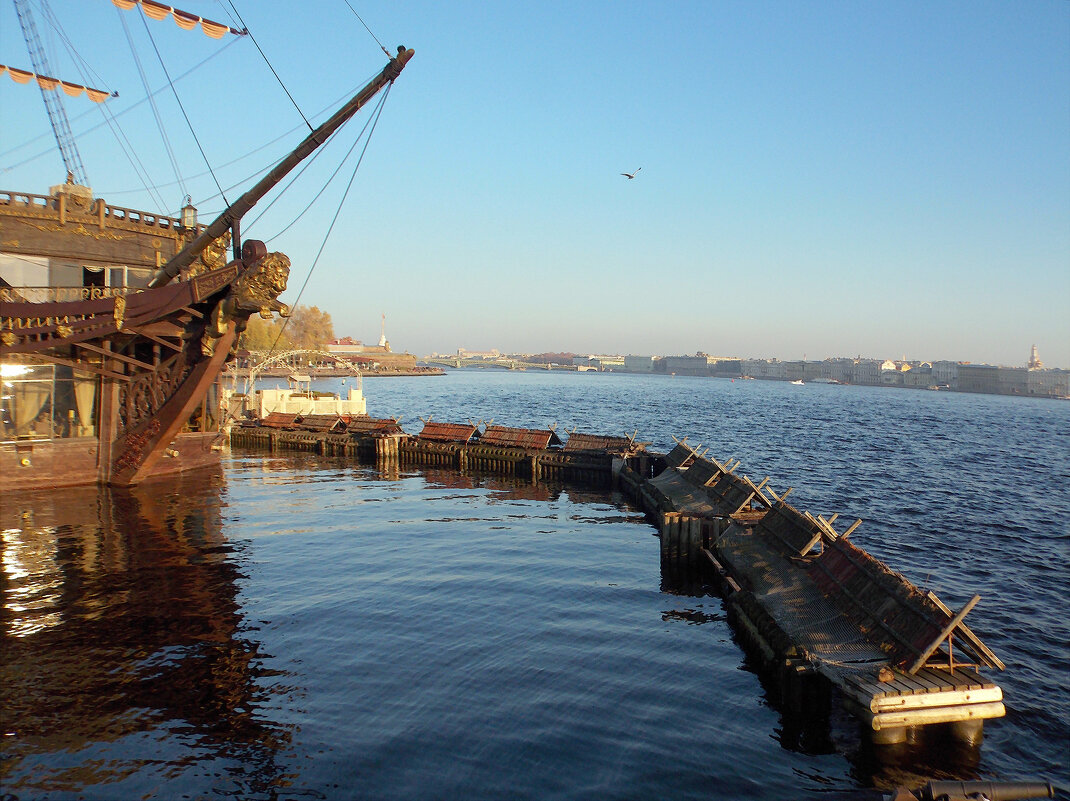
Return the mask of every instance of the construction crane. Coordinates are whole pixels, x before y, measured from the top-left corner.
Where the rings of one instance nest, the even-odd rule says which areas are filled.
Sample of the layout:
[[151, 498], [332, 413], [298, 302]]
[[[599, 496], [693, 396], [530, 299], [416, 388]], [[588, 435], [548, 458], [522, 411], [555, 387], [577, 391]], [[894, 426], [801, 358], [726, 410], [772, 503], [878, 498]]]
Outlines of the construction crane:
[[[68, 174], [77, 184], [88, 185], [87, 177], [73, 138], [61, 95], [42, 86], [41, 91], [52, 129]], [[13, 0], [17, 15], [35, 72], [41, 76], [51, 76], [52, 74], [27, 0]]]

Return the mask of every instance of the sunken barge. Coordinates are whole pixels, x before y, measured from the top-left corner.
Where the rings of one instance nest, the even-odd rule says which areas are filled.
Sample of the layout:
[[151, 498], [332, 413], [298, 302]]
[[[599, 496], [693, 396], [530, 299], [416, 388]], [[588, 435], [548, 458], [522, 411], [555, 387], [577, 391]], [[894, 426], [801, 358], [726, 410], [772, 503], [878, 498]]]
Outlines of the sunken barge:
[[836, 514], [826, 519], [787, 503], [791, 488], [777, 495], [767, 478], [757, 483], [739, 472], [740, 461], [719, 462], [680, 440], [668, 454], [653, 453], [633, 437], [613, 437], [573, 432], [563, 441], [553, 429], [528, 429], [426, 421], [420, 434], [408, 435], [395, 418], [276, 414], [232, 428], [229, 439], [234, 446], [278, 451], [297, 450], [374, 462], [383, 471], [422, 466], [506, 475], [524, 479], [577, 481], [621, 489], [657, 526], [663, 575], [701, 595], [714, 585], [724, 601], [738, 638], [789, 716], [827, 718], [831, 698], [837, 697], [875, 745], [905, 744], [934, 731], [973, 746], [982, 741], [984, 720], [1005, 715], [1001, 688], [980, 674], [982, 668], [1002, 670], [1004, 665], [963, 620], [981, 598], [975, 594], [958, 612], [951, 609], [931, 591], [920, 588], [850, 541], [861, 520], [839, 530]]

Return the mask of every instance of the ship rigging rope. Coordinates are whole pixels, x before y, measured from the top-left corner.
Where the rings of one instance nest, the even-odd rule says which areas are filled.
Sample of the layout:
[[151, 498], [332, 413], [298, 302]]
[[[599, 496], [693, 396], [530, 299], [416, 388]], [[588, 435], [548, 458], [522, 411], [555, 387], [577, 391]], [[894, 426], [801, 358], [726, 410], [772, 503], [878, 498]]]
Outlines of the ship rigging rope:
[[[299, 221], [311, 208], [340, 172], [341, 167], [349, 158], [352, 153], [379, 112], [386, 98], [385, 93], [379, 100], [376, 108], [368, 119], [334, 172], [303, 210], [295, 217], [287, 225], [265, 241], [269, 243], [283, 234]], [[246, 227], [246, 231], [256, 224], [299, 178], [304, 172], [322, 153], [326, 152], [326, 147], [321, 147], [310, 159], [306, 161], [285, 187], [280, 191]], [[328, 141], [332, 140], [338, 134], [337, 130]]]
[[108, 85], [102, 78], [81, 55], [65, 32], [58, 17], [52, 11], [48, 2], [41, 2], [41, 10], [46, 21], [63, 43], [74, 63], [76, 70], [87, 87], [91, 85]]
[[312, 131], [313, 127], [280, 77], [246, 24], [234, 5], [233, 0], [229, 0], [230, 5], [235, 15], [260, 53], [264, 60], [302, 118], [310, 131]]
[[[392, 80], [387, 86], [379, 103], [373, 114], [371, 128], [365, 140], [364, 145], [338, 206], [317, 253], [293, 304], [293, 308], [297, 308], [302, 295], [320, 259], [337, 221], [367, 150], [393, 84]], [[274, 351], [290, 319], [285, 317], [283, 324], [269, 352], [269, 357]], [[345, 160], [343, 160], [336, 171], [340, 170]]]
[[[294, 127], [262, 146], [248, 151], [232, 161], [223, 164], [221, 167], [225, 167], [233, 165], [246, 158], [267, 148], [288, 137], [300, 129], [299, 125]], [[258, 177], [272, 169], [282, 159], [280, 158], [273, 161], [264, 167], [255, 171], [249, 176], [243, 178], [227, 187], [227, 189], [237, 189], [250, 181], [254, 178]], [[327, 106], [325, 110], [320, 112], [321, 115], [326, 111], [331, 111], [337, 108], [341, 101], [352, 96], [353, 91], [351, 90], [337, 100]], [[309, 164], [317, 159], [327, 148], [321, 147], [314, 153], [301, 169], [298, 175], [306, 169]], [[253, 225], [262, 216], [262, 212], [250, 223], [245, 227], [247, 228]], [[338, 131], [332, 134], [330, 138], [324, 142], [324, 146], [337, 135]], [[275, 203], [275, 198], [264, 208], [264, 212]], [[206, 198], [202, 201], [198, 201], [197, 205], [199, 206], [201, 202], [206, 202], [212, 198]], [[276, 196], [276, 199], [280, 196], [285, 193], [285, 189]], [[370, 77], [360, 85], [367, 84], [371, 79]], [[293, 179], [287, 186], [292, 185]]]
[[[120, 12], [120, 21], [143, 86], [149, 98], [149, 103], [166, 151], [173, 170], [179, 182], [182, 193], [186, 193], [184, 182], [180, 173], [176, 159], [160, 115], [159, 109], [149, 90], [148, 81], [140, 58], [135, 47], [131, 33], [125, 19]], [[157, 201], [160, 205], [161, 210], [167, 207], [157, 192]]]
[[353, 13], [376, 42], [387, 57], [392, 58], [391, 54], [389, 52], [383, 45], [360, 16], [355, 10], [348, 0], [344, 0], [345, 4], [349, 7], [350, 11]]
[[[142, 21], [172, 92], [186, 122], [191, 134], [226, 205], [230, 205], [226, 198], [225, 194], [202, 146], [180, 98], [153, 37], [146, 18], [142, 15]], [[177, 162], [175, 161], [168, 141], [167, 145], [169, 154], [175, 166], [176, 175], [180, 181], [180, 188], [183, 194], [188, 196], [184, 186], [181, 182], [181, 177], [178, 172]], [[146, 84], [146, 91], [149, 89]]]
[[[301, 125], [297, 125], [261, 146], [247, 151], [236, 158], [216, 166], [219, 170], [236, 164], [270, 147], [292, 135], [296, 131], [301, 130]], [[272, 161], [268, 164], [255, 170], [249, 175], [244, 177], [225, 187], [224, 192], [239, 189], [253, 179], [261, 176], [280, 162], [281, 158]], [[354, 94], [352, 89], [335, 101], [327, 105], [317, 116], [337, 108], [340, 102]], [[203, 204], [211, 201], [217, 195], [213, 194], [207, 197], [194, 199], [194, 205], [201, 209]], [[126, 194], [142, 190], [125, 190], [116, 192], [109, 192], [111, 196]], [[199, 179], [210, 173], [206, 171], [189, 176], [192, 179]], [[177, 182], [156, 184], [156, 188], [161, 188], [175, 186]], [[315, 160], [323, 151], [321, 147], [310, 159]], [[219, 214], [218, 210], [212, 214]]]

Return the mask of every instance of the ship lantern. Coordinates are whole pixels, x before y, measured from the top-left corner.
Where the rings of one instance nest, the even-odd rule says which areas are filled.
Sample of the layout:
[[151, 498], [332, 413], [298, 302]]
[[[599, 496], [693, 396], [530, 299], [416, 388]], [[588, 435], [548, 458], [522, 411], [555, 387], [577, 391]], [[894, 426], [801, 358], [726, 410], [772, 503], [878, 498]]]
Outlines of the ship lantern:
[[192, 205], [191, 196], [186, 195], [186, 203], [181, 210], [181, 214], [180, 221], [183, 228], [190, 229], [195, 229], [197, 226], [197, 209]]

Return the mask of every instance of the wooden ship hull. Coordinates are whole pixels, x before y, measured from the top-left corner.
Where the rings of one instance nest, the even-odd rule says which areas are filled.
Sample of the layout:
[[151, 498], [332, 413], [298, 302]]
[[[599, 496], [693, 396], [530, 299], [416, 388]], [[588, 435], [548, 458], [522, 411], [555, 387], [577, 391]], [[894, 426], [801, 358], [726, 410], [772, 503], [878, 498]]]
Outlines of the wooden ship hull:
[[3, 374], [3, 411], [0, 417], [0, 489], [58, 486], [92, 483], [135, 484], [147, 478], [205, 466], [217, 460], [220, 421], [212, 389], [250, 312], [280, 308], [276, 297], [285, 287], [289, 261], [280, 254], [268, 254], [261, 244], [247, 242], [242, 257], [226, 265], [222, 241], [205, 250], [180, 281], [150, 289], [146, 287], [159, 266], [173, 258], [196, 232], [184, 229], [178, 220], [109, 207], [101, 200], [85, 199], [82, 187], [57, 186], [50, 197], [0, 192], [0, 254], [25, 261], [27, 276], [51, 279], [47, 285], [0, 286], [0, 368]]
[[[290, 259], [251, 239], [238, 246], [240, 218], [379, 91], [397, 77], [414, 52], [400, 47], [386, 68], [208, 226], [185, 225], [177, 219], [110, 206], [70, 180], [45, 196], [0, 191], [0, 478], [0, 491], [91, 484], [130, 485], [214, 463], [223, 439], [216, 382], [251, 314], [287, 313], [278, 297], [286, 288]], [[226, 254], [231, 239], [234, 244], [229, 262]]]

